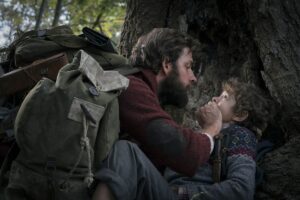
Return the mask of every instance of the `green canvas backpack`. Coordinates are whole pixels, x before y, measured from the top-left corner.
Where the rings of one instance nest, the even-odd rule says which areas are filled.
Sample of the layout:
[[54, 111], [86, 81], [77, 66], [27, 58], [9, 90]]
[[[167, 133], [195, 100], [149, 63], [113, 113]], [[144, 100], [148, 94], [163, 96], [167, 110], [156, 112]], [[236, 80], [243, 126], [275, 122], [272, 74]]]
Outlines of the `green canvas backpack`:
[[119, 55], [112, 41], [104, 35], [86, 27], [82, 29], [83, 34], [79, 35], [75, 35], [70, 27], [66, 25], [62, 25], [49, 29], [28, 31], [20, 35], [10, 46], [9, 60], [11, 61], [11, 68], [18, 68], [30, 64], [34, 61], [52, 56], [61, 52], [65, 52], [68, 56], [70, 63], [78, 50], [82, 49], [92, 56], [105, 70], [118, 68], [127, 67], [128, 63], [127, 59], [121, 55]]
[[118, 138], [119, 130], [119, 120], [118, 95], [129, 85], [129, 80], [117, 71], [105, 71], [94, 58], [81, 49], [75, 56], [73, 62], [60, 69], [56, 82], [44, 78], [30, 91], [24, 100], [17, 115], [15, 123], [15, 131], [16, 139], [21, 151], [12, 165], [9, 182], [7, 189], [7, 194], [16, 194], [20, 190], [25, 191], [26, 195], [33, 199], [84, 199], [88, 198], [86, 190], [93, 180], [93, 174], [100, 166], [102, 161], [107, 155], [114, 142]]

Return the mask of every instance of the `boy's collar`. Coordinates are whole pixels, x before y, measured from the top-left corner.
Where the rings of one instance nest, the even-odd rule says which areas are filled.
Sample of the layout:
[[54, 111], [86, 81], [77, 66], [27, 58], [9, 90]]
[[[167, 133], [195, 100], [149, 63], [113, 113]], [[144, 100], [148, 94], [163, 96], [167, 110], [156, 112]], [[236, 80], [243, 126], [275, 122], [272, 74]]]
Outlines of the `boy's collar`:
[[222, 124], [222, 129], [228, 128], [228, 127], [234, 123], [231, 122], [227, 122]]

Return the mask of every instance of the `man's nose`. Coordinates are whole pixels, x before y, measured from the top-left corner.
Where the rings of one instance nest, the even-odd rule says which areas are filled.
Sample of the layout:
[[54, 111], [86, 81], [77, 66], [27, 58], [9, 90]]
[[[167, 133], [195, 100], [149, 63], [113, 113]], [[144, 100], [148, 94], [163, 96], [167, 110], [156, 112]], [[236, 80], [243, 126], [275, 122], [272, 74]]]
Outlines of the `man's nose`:
[[194, 84], [197, 82], [197, 78], [195, 76], [193, 72], [190, 77], [190, 81], [193, 85]]

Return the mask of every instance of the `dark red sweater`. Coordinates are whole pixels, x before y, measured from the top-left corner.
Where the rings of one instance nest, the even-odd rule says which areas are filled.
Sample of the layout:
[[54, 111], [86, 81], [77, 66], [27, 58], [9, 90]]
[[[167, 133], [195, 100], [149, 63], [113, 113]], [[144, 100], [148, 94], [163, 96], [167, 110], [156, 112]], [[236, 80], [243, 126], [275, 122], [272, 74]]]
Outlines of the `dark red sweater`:
[[[180, 173], [191, 176], [195, 173], [197, 168], [208, 160], [210, 155], [210, 143], [209, 139], [206, 135], [197, 133], [189, 129], [181, 127], [172, 119], [170, 115], [163, 110], [160, 105], [157, 94], [157, 89], [158, 87], [155, 74], [149, 70], [144, 70], [136, 74], [129, 76], [130, 81], [129, 86], [119, 97], [120, 111], [121, 133], [125, 133], [130, 135], [135, 140], [139, 143], [141, 148], [154, 164], [159, 168], [166, 166]], [[159, 125], [163, 131], [160, 132], [154, 136], [158, 145], [149, 145], [149, 137], [151, 140], [151, 131], [149, 132], [149, 124], [158, 119], [164, 123]], [[168, 130], [172, 131], [172, 129], [179, 133], [181, 138], [173, 145], [168, 146], [168, 142], [164, 143], [160, 142], [167, 139], [169, 134]], [[181, 151], [171, 155], [163, 152], [168, 152], [168, 148], [177, 148], [176, 144]], [[183, 145], [178, 144], [178, 141], [182, 141]], [[164, 124], [170, 128], [165, 128]], [[171, 137], [177, 137], [176, 134], [174, 135]], [[157, 128], [156, 132], [161, 129]]]

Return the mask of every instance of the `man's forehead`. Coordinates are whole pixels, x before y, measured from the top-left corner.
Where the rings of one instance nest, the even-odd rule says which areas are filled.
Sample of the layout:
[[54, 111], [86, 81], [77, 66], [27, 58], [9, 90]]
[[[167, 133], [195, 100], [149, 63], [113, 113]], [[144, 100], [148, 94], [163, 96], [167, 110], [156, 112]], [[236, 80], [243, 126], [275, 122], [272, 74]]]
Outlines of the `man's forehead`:
[[189, 60], [187, 61], [193, 62], [192, 50], [190, 48], [186, 47], [182, 50], [181, 57], [187, 57], [185, 58]]
[[187, 55], [192, 54], [192, 50], [188, 47], [184, 47], [182, 50], [182, 54], [185, 55]]

